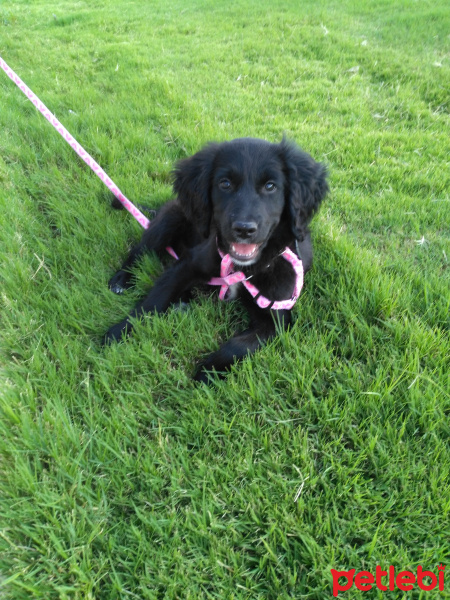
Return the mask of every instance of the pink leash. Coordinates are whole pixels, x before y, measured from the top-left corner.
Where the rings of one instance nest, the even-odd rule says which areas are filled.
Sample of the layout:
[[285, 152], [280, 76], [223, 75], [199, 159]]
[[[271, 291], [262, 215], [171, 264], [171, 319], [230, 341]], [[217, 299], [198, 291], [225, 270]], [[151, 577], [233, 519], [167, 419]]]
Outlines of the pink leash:
[[[130, 201], [125, 196], [118, 187], [104, 171], [99, 165], [83, 148], [70, 133], [48, 109], [32, 91], [7, 64], [0, 56], [0, 66], [6, 74], [20, 89], [66, 141], [75, 151], [78, 155], [92, 170], [110, 190], [129, 213], [140, 223], [143, 228], [148, 228], [150, 224], [149, 219]], [[170, 247], [166, 250], [177, 259], [176, 253]]]
[[[130, 201], [126, 197], [98, 164], [83, 148], [70, 133], [48, 109], [32, 91], [7, 64], [0, 56], [0, 66], [6, 74], [20, 89], [82, 159], [110, 190], [124, 207], [146, 230], [150, 224], [149, 219]], [[291, 251], [287, 247], [282, 256], [291, 263], [296, 273], [296, 282], [292, 298], [288, 300], [279, 302], [273, 302], [262, 296], [254, 286], [250, 284], [242, 272], [233, 272], [233, 265], [229, 255], [222, 256], [221, 277], [210, 279], [209, 285], [221, 285], [219, 297], [223, 300], [229, 286], [239, 282], [243, 283], [246, 288], [261, 308], [282, 309], [292, 308], [299, 296], [303, 283], [303, 269], [301, 260]], [[176, 259], [179, 259], [174, 250], [169, 247], [165, 249]]]
[[42, 114], [54, 127], [82, 159], [104, 183], [121, 203], [136, 219], [144, 228], [148, 228], [150, 222], [124, 195], [98, 164], [82, 147], [69, 132], [30, 89], [6, 63], [0, 56], [0, 66], [8, 76], [28, 98]]

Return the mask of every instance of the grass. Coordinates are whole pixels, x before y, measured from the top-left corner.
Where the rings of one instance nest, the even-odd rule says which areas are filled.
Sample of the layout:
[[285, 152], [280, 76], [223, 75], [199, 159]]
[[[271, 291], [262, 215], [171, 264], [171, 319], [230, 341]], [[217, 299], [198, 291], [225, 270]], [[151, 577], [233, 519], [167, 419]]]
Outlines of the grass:
[[[136, 290], [120, 298], [107, 291], [107, 280], [142, 231], [127, 214], [111, 211], [106, 189], [7, 78], [0, 73], [0, 199], [1, 313], [0, 364], [0, 593], [3, 600], [176, 599], [320, 599], [332, 597], [331, 568], [375, 571], [376, 564], [415, 571], [418, 564], [437, 573], [437, 564], [449, 564], [449, 411], [450, 407], [448, 125], [448, 11], [445, 1], [250, 1], [58, 2], [13, 0], [0, 6], [0, 53], [110, 175], [129, 198], [157, 206], [170, 197], [170, 171], [174, 161], [199, 149], [205, 142], [249, 135], [278, 141], [284, 132], [330, 168], [332, 193], [314, 224], [316, 260], [298, 305], [294, 328], [234, 369], [232, 374], [214, 387], [196, 386], [190, 379], [197, 357], [217, 347], [245, 319], [238, 309], [202, 295], [189, 311], [146, 320], [127, 343], [102, 350], [98, 341], [109, 325], [125, 314], [162, 269], [155, 257], [147, 257], [136, 271]], [[369, 598], [450, 598], [449, 582], [443, 592], [365, 592]], [[361, 593], [354, 588], [340, 595], [351, 600]]]

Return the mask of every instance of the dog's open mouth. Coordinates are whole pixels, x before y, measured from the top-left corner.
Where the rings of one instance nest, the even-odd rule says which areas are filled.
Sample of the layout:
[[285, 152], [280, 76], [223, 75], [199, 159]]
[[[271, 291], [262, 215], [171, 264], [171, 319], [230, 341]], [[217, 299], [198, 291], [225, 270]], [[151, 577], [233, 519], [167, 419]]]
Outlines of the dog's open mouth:
[[256, 258], [259, 252], [260, 244], [250, 244], [234, 243], [230, 243], [230, 256], [238, 262], [240, 263], [244, 263], [252, 261]]

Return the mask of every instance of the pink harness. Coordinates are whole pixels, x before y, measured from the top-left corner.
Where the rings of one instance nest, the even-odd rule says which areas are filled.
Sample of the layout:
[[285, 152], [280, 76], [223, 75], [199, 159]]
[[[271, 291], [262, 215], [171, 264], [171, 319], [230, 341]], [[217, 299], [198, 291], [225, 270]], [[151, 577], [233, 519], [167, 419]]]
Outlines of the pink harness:
[[235, 272], [233, 262], [229, 254], [225, 255], [218, 249], [220, 255], [222, 259], [221, 264], [221, 278], [213, 278], [209, 281], [209, 285], [220, 285], [219, 299], [225, 300], [230, 286], [241, 282], [245, 287], [260, 308], [269, 308], [273, 310], [290, 310], [299, 298], [303, 285], [303, 267], [302, 262], [293, 251], [286, 247], [281, 256], [291, 264], [296, 274], [296, 279], [293, 293], [290, 299], [281, 301], [273, 301], [261, 295], [258, 289], [248, 281], [251, 277], [247, 278], [242, 271]]
[[[148, 228], [150, 222], [124, 195], [98, 164], [84, 149], [32, 91], [7, 64], [0, 56], [0, 67], [28, 98], [66, 141], [103, 182], [123, 205], [144, 228]], [[222, 258], [221, 267], [221, 277], [211, 279], [208, 285], [220, 285], [221, 287], [219, 295], [220, 299], [224, 300], [229, 287], [241, 281], [245, 287], [254, 299], [260, 308], [269, 308], [275, 310], [288, 310], [292, 308], [299, 297], [303, 284], [303, 270], [302, 261], [287, 247], [281, 255], [291, 264], [296, 274], [296, 281], [292, 297], [288, 300], [274, 302], [262, 296], [255, 286], [250, 283], [243, 272], [234, 272], [232, 259], [229, 254], [225, 255], [219, 251]], [[179, 259], [173, 249], [168, 247], [167, 250], [175, 259]]]

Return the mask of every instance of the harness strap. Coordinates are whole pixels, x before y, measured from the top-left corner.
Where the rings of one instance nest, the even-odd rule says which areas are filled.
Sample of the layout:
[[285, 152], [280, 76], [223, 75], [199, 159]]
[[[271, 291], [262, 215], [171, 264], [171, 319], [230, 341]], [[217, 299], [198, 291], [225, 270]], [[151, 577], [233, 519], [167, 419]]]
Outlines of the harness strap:
[[287, 247], [281, 255], [285, 260], [291, 264], [296, 274], [296, 279], [293, 292], [290, 299], [279, 301], [273, 301], [263, 296], [259, 290], [252, 284], [242, 271], [234, 272], [232, 259], [229, 254], [225, 255], [218, 249], [220, 255], [222, 259], [221, 264], [221, 277], [217, 278], [212, 278], [208, 283], [211, 285], [220, 285], [219, 299], [224, 300], [227, 292], [230, 286], [240, 282], [242, 283], [260, 308], [268, 308], [274, 310], [289, 310], [294, 306], [300, 295], [303, 284], [303, 276], [304, 272], [302, 262], [295, 253]]

